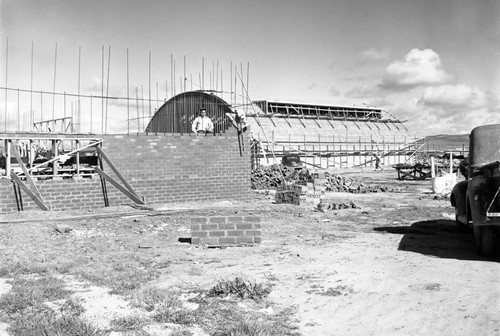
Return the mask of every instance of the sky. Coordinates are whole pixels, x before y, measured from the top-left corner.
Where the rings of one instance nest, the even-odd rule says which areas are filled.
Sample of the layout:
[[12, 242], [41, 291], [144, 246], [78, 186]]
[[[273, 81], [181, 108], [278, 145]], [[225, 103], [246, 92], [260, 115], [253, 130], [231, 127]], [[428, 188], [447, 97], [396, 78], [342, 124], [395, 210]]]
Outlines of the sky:
[[[232, 103], [230, 91], [240, 98], [244, 92], [249, 99], [349, 106], [375, 106], [403, 121], [411, 134], [419, 136], [439, 134], [465, 134], [480, 125], [500, 122], [500, 0], [251, 0], [0, 0], [0, 86], [11, 90], [0, 89], [0, 129], [20, 130], [28, 123], [31, 110], [35, 122], [70, 115], [80, 108], [82, 121], [81, 130], [117, 132], [140, 130], [164, 99], [182, 91], [202, 88], [223, 91], [223, 98]], [[102, 95], [133, 98], [127, 108], [127, 99], [89, 98]], [[40, 94], [40, 91], [66, 93], [60, 95]], [[108, 115], [108, 121], [101, 120], [103, 115]]]

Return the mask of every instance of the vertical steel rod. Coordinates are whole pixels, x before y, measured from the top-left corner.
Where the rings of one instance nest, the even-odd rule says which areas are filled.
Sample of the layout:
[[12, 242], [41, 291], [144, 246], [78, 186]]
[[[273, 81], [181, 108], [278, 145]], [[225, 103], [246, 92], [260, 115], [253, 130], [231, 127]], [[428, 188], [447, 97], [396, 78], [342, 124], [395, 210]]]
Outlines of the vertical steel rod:
[[109, 98], [108, 100], [109, 94], [109, 87], [110, 69], [110, 62], [111, 50], [111, 46], [109, 46], [108, 51], [108, 65], [107, 74], [106, 93], [106, 102], [105, 121], [105, 134], [107, 134], [107, 129], [108, 111], [108, 104]]
[[149, 52], [149, 84], [148, 89], [149, 107], [149, 118], [151, 118], [151, 111], [152, 113], [151, 106], [151, 49]]
[[91, 92], [90, 99], [90, 133], [92, 133], [93, 123], [93, 95]]
[[136, 100], [137, 116], [137, 130], [139, 134], [140, 125], [139, 124], [140, 120], [139, 103], [138, 92], [138, 88], [136, 85], [135, 89], [136, 95]]
[[127, 134], [130, 134], [130, 109], [129, 90], [129, 50], [127, 47], [126, 52], [126, 60], [127, 80]]
[[[5, 122], [5, 132], [7, 132], [8, 114], [7, 108], [8, 90], [7, 91], [8, 83], [8, 38], [7, 36], [6, 43], [6, 62], [5, 81], [5, 108], [4, 112], [5, 114], [4, 118]], [[7, 175], [8, 177], [10, 173], [7, 169]]]
[[57, 43], [56, 41], [55, 48], [55, 54], [54, 71], [54, 75], [53, 92], [53, 96], [52, 113], [52, 119], [55, 119], [55, 98], [56, 82], [57, 64]]
[[[78, 105], [77, 110], [78, 108], [78, 115], [79, 119], [78, 124], [80, 124], [81, 102], [80, 104], [80, 92], [81, 74], [81, 46], [79, 46], [78, 65]], [[66, 118], [66, 115], [65, 116]]]
[[34, 48], [34, 44], [32, 40], [31, 57], [31, 62], [30, 87], [30, 116], [28, 119], [28, 130], [32, 130], [33, 128], [34, 117], [33, 104], [33, 68]]
[[104, 133], [104, 45], [102, 45], [101, 56], [101, 103], [101, 133]]

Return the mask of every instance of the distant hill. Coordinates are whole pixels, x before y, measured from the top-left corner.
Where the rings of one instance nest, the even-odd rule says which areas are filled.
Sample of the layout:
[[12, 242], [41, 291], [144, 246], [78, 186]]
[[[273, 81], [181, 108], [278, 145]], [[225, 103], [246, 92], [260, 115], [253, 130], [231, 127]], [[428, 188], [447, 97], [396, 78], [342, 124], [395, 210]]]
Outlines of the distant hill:
[[439, 134], [425, 137], [425, 143], [424, 150], [437, 151], [462, 150], [468, 150], [469, 144], [469, 134], [447, 135], [449, 134]]

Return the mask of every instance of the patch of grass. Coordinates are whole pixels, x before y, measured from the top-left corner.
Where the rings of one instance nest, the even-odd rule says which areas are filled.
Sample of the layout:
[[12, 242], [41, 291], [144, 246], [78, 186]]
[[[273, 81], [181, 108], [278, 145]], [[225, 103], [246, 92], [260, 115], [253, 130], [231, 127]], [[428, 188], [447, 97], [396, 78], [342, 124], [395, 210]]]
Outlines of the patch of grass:
[[62, 280], [49, 276], [34, 278], [16, 277], [13, 282], [13, 286], [11, 291], [0, 298], [0, 309], [7, 313], [10, 316], [21, 313], [26, 309], [46, 301], [51, 301], [65, 298], [70, 292], [64, 289], [64, 284]]
[[261, 283], [255, 283], [249, 280], [242, 277], [237, 277], [233, 280], [220, 280], [214, 287], [209, 290], [208, 296], [217, 297], [232, 295], [234, 295], [243, 299], [250, 298], [250, 299], [259, 300], [269, 295], [271, 291], [270, 287], [265, 285]]
[[327, 290], [320, 293], [321, 295], [326, 296], [338, 296], [351, 294], [353, 291], [353, 289], [348, 286], [339, 285], [334, 288], [331, 287], [327, 289]]
[[[274, 314], [267, 314], [240, 307], [235, 301], [225, 300], [221, 300], [217, 298], [208, 298], [202, 300], [198, 315], [198, 324], [203, 327], [206, 332], [214, 336], [301, 336], [298, 331], [297, 322], [294, 318], [295, 312], [294, 308], [287, 309]], [[264, 303], [257, 303], [258, 306]]]
[[58, 315], [49, 308], [43, 305], [36, 305], [26, 310], [15, 319], [10, 325], [8, 330], [12, 336], [38, 336], [42, 335], [61, 336], [104, 336], [107, 332], [101, 330], [82, 320], [78, 317], [63, 315]]
[[125, 316], [113, 319], [111, 322], [111, 325], [115, 331], [119, 331], [121, 332], [138, 330], [147, 324], [148, 320], [146, 317], [137, 315], [128, 315], [130, 316]]
[[136, 307], [141, 308], [149, 312], [153, 312], [153, 318], [156, 322], [165, 323], [173, 323], [187, 325], [195, 324], [196, 317], [192, 310], [185, 308], [177, 293], [172, 291], [155, 288], [149, 288], [142, 291], [139, 291], [133, 294], [132, 305]]
[[[143, 283], [147, 283], [157, 278], [160, 273], [160, 271], [151, 266], [150, 261], [142, 260], [136, 256], [130, 255], [128, 259], [126, 256], [114, 257], [117, 260], [112, 260], [113, 256], [108, 256], [102, 260], [95, 260], [96, 263], [90, 268], [88, 264], [75, 270], [76, 274], [80, 275], [85, 279], [94, 284], [111, 288], [110, 294], [117, 294], [122, 295], [132, 290], [139, 289]], [[117, 265], [119, 261], [123, 265]]]
[[171, 336], [192, 336], [195, 334], [185, 327], [174, 330], [170, 335]]
[[161, 323], [173, 323], [185, 325], [193, 325], [196, 321], [196, 317], [193, 311], [187, 309], [174, 303], [170, 302], [166, 302], [159, 305], [153, 317], [154, 320]]
[[14, 263], [10, 263], [6, 262], [0, 268], [0, 277], [11, 277], [22, 274], [26, 275], [27, 274], [36, 274], [40, 275], [45, 274], [49, 272], [49, 266], [45, 263], [37, 262], [35, 261], [25, 262], [18, 261]]
[[69, 298], [64, 303], [59, 309], [62, 314], [65, 314], [77, 317], [82, 315], [85, 311], [85, 309], [81, 301], [83, 300], [79, 299]]

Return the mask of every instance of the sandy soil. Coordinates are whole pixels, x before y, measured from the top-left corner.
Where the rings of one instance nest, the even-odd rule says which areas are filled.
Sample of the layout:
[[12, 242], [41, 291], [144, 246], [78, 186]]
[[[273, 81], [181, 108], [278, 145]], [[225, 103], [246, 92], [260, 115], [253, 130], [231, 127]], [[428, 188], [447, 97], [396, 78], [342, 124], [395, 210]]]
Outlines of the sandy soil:
[[[273, 284], [270, 300], [275, 304], [268, 309], [295, 307], [301, 334], [309, 335], [500, 335], [500, 250], [490, 259], [479, 257], [474, 251], [472, 233], [460, 233], [455, 230], [454, 211], [447, 199], [431, 194], [431, 181], [397, 181], [394, 169], [381, 172], [364, 171], [344, 172], [349, 175], [363, 177], [366, 183], [388, 185], [394, 192], [363, 194], [329, 193], [325, 197], [333, 202], [355, 202], [360, 209], [327, 210], [321, 213], [310, 207], [273, 204], [273, 197], [265, 192], [256, 192], [253, 204], [224, 202], [166, 205], [155, 208], [164, 212], [162, 216], [147, 216], [148, 212], [138, 210], [116, 218], [98, 220], [104, 225], [98, 230], [132, 222], [148, 228], [129, 232], [128, 246], [140, 253], [147, 254], [156, 265], [162, 265], [160, 277], [149, 285], [187, 290], [195, 288], [209, 289], [218, 279], [244, 275], [256, 281]], [[204, 249], [182, 242], [189, 238], [189, 218], [201, 215], [221, 215], [225, 214], [254, 214], [262, 217], [263, 242], [259, 246]], [[38, 218], [54, 225], [55, 219], [65, 217], [60, 213], [27, 214], [2, 215], [1, 222]], [[70, 234], [76, 240], [90, 233], [80, 219], [60, 221], [74, 229]], [[14, 225], [30, 225], [19, 223], [0, 225], [0, 234]], [[0, 248], [12, 254], [9, 243], [4, 240]], [[131, 212], [131, 207], [119, 207], [114, 212]], [[0, 290], [9, 286], [0, 281]]]

